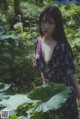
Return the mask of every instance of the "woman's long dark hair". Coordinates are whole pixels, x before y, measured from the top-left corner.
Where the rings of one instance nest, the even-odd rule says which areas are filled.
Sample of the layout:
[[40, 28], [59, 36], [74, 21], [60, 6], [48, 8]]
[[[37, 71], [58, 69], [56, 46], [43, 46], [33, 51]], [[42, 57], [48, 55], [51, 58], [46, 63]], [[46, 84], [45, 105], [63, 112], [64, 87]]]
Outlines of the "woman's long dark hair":
[[40, 35], [44, 36], [43, 35], [43, 34], [41, 30], [41, 22], [44, 15], [46, 15], [46, 17], [45, 21], [50, 20], [51, 17], [54, 21], [56, 25], [53, 35], [53, 37], [56, 41], [57, 40], [58, 43], [65, 42], [69, 43], [68, 42], [64, 31], [63, 24], [63, 22], [62, 15], [58, 7], [50, 5], [49, 5], [45, 8], [44, 8], [39, 17], [39, 25]]

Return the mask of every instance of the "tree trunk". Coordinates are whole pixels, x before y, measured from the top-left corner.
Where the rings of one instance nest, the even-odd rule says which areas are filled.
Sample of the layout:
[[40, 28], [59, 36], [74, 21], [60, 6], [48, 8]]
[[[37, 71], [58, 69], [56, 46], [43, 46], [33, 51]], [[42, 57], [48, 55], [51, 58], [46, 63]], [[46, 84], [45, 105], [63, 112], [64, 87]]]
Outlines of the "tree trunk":
[[6, 12], [8, 9], [8, 5], [7, 0], [1, 0], [1, 5], [2, 9], [6, 14]]
[[15, 16], [19, 16], [17, 15], [21, 14], [20, 5], [20, 0], [14, 0], [14, 12]]

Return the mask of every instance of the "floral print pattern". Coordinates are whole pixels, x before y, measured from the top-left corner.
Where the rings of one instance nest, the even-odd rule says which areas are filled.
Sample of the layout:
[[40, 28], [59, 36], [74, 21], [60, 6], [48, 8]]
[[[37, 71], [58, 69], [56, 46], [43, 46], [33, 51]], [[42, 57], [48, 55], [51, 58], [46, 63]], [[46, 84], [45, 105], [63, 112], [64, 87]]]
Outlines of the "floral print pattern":
[[54, 81], [63, 83], [61, 82], [63, 82], [67, 85], [71, 85], [70, 82], [70, 80], [68, 80], [70, 75], [70, 74], [74, 74], [76, 73], [74, 63], [72, 51], [70, 46], [68, 45], [70, 44], [63, 44], [65, 43], [58, 44], [56, 45], [52, 54], [50, 61], [49, 60], [48, 64], [46, 64], [42, 55], [41, 45], [42, 41], [42, 39], [43, 38], [39, 37], [36, 39], [35, 48], [35, 52], [34, 65], [38, 67], [41, 72], [42, 72], [45, 78], [45, 79], [49, 79], [49, 82], [54, 82]]
[[[34, 66], [38, 67], [40, 71], [43, 75], [45, 77], [45, 81], [46, 83], [50, 82], [63, 83], [68, 86], [73, 86], [73, 92], [71, 97], [69, 101], [65, 105], [59, 112], [59, 115], [61, 119], [78, 119], [78, 113], [76, 99], [76, 95], [74, 86], [71, 82], [70, 78], [71, 74], [75, 74], [76, 72], [75, 68], [73, 55], [72, 50], [69, 44], [67, 43], [60, 43], [56, 45], [54, 49], [51, 57], [48, 63], [46, 64], [42, 55], [42, 51], [41, 44], [43, 39], [41, 36], [37, 38], [35, 43], [34, 56]], [[67, 116], [68, 118], [65, 117]]]

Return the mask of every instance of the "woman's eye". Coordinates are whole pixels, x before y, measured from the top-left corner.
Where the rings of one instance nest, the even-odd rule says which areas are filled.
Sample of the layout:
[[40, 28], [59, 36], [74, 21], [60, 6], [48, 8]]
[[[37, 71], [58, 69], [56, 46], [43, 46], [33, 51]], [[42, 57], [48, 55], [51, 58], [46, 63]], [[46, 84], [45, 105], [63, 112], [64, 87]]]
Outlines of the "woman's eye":
[[52, 22], [50, 22], [50, 24], [55, 24]]

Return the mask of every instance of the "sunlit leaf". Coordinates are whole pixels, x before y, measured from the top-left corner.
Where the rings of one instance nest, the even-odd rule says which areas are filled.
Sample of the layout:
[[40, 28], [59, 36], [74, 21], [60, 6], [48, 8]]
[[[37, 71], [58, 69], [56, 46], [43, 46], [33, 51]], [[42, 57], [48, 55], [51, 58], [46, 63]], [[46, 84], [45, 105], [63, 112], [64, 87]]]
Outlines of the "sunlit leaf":
[[0, 93], [5, 91], [9, 89], [11, 86], [11, 84], [4, 84], [4, 86], [1, 90], [0, 88]]
[[73, 88], [69, 87], [68, 87], [63, 84], [49, 83], [51, 84], [46, 84], [38, 87], [32, 91], [32, 92], [27, 95], [30, 99], [36, 100], [40, 100], [41, 102], [35, 109], [35, 111], [42, 112], [40, 111], [45, 112], [49, 110], [56, 110], [63, 106], [64, 103], [66, 102], [72, 91], [71, 89]]
[[13, 39], [18, 39], [18, 36], [17, 36], [13, 34], [11, 35], [2, 35], [0, 36], [0, 40]]
[[[9, 99], [5, 99], [1, 101], [0, 100], [0, 105], [5, 106], [7, 107], [2, 110], [9, 110], [10, 112], [10, 116], [12, 116], [16, 114], [17, 107], [23, 103], [27, 103], [25, 102], [30, 103], [34, 102], [25, 95], [23, 94], [18, 94], [14, 95], [10, 95], [10, 98]], [[6, 94], [6, 96], [7, 96], [7, 95]]]
[[[9, 95], [7, 95], [4, 93], [0, 93], [0, 101], [2, 101], [4, 99], [9, 99]], [[1, 103], [0, 105], [2, 105]], [[5, 106], [4, 104], [3, 106]]]
[[15, 116], [10, 117], [10, 119], [18, 119], [18, 117], [14, 115]]
[[0, 35], [4, 33], [4, 30], [2, 26], [0, 26]]

